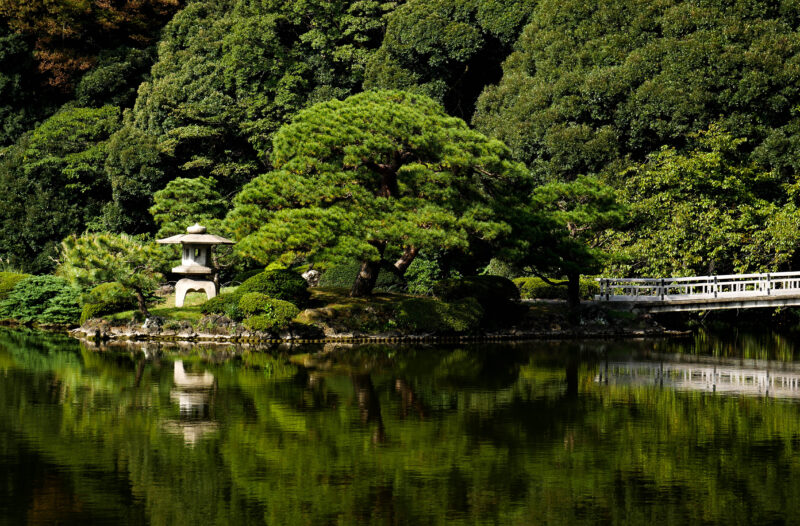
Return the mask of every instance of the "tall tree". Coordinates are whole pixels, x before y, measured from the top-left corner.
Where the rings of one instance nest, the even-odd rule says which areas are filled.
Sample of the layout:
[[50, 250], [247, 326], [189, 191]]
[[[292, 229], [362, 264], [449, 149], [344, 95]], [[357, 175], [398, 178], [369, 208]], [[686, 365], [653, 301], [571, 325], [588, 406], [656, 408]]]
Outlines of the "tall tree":
[[531, 189], [528, 173], [520, 164], [509, 161], [506, 146], [469, 129], [462, 120], [445, 115], [442, 107], [427, 97], [396, 91], [370, 91], [341, 100], [321, 103], [301, 112], [292, 123], [282, 128], [274, 138], [272, 161], [275, 169], [250, 182], [234, 200], [235, 207], [228, 218], [238, 240], [238, 252], [266, 264], [275, 258], [287, 263], [300, 256], [313, 260], [360, 259], [362, 264], [351, 293], [356, 296], [370, 294], [377, 278], [381, 259], [393, 248], [403, 252], [394, 266], [403, 273], [421, 249], [439, 248], [469, 250], [472, 243], [508, 244], [512, 231], [510, 216], [523, 209], [519, 196], [526, 196]]
[[383, 17], [396, 3], [387, 1], [313, 0], [193, 0], [165, 26], [150, 80], [141, 85], [135, 106], [116, 144], [121, 150], [120, 155], [112, 155], [108, 172], [121, 190], [114, 200], [118, 205], [120, 229], [129, 232], [155, 229], [151, 218], [144, 213], [152, 203], [152, 195], [174, 177], [214, 176], [223, 195], [240, 190], [243, 184], [268, 167], [272, 135], [299, 110], [312, 103], [346, 96], [360, 91], [367, 59], [379, 47], [383, 32]]
[[502, 74], [501, 64], [512, 50], [512, 46], [530, 15], [534, 0], [497, 1], [493, 0], [410, 0], [388, 15], [386, 30], [380, 49], [370, 59], [366, 75], [365, 88], [399, 89], [423, 93], [442, 103], [449, 114], [468, 120], [472, 117], [477, 98], [486, 86], [498, 82]]
[[32, 272], [44, 272], [52, 269], [59, 241], [67, 235], [82, 231], [91, 226], [101, 227], [106, 203], [111, 199], [111, 189], [103, 168], [107, 152], [105, 140], [119, 127], [119, 108], [105, 106], [101, 108], [65, 108], [48, 119], [0, 155], [0, 185], [3, 189], [3, 204], [0, 208], [0, 255], [16, 266]]
[[573, 309], [578, 306], [580, 299], [580, 275], [598, 273], [608, 263], [611, 255], [607, 247], [601, 246], [601, 237], [608, 229], [620, 226], [624, 219], [624, 207], [618, 202], [615, 190], [592, 177], [580, 176], [570, 182], [554, 182], [535, 188], [531, 196], [532, 207], [535, 212], [533, 219], [534, 242], [526, 260], [538, 273], [551, 276], [567, 276], [568, 302]]
[[647, 161], [632, 168], [625, 175], [626, 183], [621, 197], [630, 205], [631, 227], [616, 235], [616, 240], [628, 262], [617, 270], [621, 273], [656, 277], [761, 271], [788, 269], [795, 260], [800, 241], [800, 216], [790, 194], [775, 195], [775, 174], [751, 162], [744, 151], [745, 141], [725, 132], [717, 126], [693, 136], [695, 143], [686, 154], [666, 147], [651, 156]]
[[114, 48], [124, 45], [142, 47], [153, 41], [162, 25], [178, 7], [180, 0], [141, 0], [137, 1], [113, 0], [90, 0], [55, 2], [48, 0], [0, 0], [0, 18], [5, 18], [14, 31], [31, 36], [35, 42], [35, 54], [40, 71], [45, 74], [50, 84], [66, 92], [72, 88], [77, 76], [91, 68], [98, 53], [104, 49]]
[[507, 143], [517, 159], [524, 161], [540, 180], [570, 179], [581, 173], [605, 172], [612, 177], [631, 161], [638, 162], [663, 145], [684, 148], [687, 134], [705, 129], [722, 116], [723, 125], [749, 139], [745, 147], [788, 180], [800, 168], [795, 151], [799, 140], [798, 114], [792, 110], [800, 101], [800, 85], [795, 81], [800, 60], [799, 5], [790, 2], [750, 1], [695, 2], [686, 0], [585, 2], [578, 0], [542, 0], [535, 6], [532, 18], [516, 45], [516, 51], [505, 61], [503, 81], [482, 94], [474, 120], [478, 129]]

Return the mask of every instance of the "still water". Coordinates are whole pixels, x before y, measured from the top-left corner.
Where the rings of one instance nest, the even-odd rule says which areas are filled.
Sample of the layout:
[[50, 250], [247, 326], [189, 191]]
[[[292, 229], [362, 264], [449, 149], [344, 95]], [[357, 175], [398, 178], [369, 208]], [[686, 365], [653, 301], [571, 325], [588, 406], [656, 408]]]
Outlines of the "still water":
[[190, 524], [415, 524], [779, 524], [796, 522], [800, 490], [800, 349], [793, 339], [772, 334], [711, 336], [704, 334], [680, 341], [561, 342], [445, 347], [404, 347], [312, 348], [263, 352], [229, 349], [223, 352], [201, 347], [173, 350], [140, 347], [98, 352], [67, 338], [26, 331], [0, 330], [0, 524]]

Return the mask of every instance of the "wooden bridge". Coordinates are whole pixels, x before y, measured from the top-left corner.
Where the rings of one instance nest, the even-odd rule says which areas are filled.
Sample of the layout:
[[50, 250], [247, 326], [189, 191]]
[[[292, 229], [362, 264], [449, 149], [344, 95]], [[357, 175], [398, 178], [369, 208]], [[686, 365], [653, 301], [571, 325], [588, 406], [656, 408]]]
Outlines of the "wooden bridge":
[[605, 302], [615, 302], [651, 312], [666, 312], [731, 309], [800, 306], [800, 272], [783, 272], [777, 273], [708, 276], [673, 278], [598, 278], [600, 293], [594, 296], [596, 301]]

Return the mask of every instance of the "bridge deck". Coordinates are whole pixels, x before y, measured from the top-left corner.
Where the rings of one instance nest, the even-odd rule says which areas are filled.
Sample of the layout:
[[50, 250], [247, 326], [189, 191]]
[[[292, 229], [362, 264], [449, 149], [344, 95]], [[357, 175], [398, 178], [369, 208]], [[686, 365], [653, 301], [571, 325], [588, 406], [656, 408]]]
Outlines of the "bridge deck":
[[780, 273], [752, 274], [671, 278], [598, 278], [601, 293], [595, 296], [595, 301], [625, 303], [653, 312], [659, 312], [770, 307], [800, 306], [800, 272], [784, 272]]

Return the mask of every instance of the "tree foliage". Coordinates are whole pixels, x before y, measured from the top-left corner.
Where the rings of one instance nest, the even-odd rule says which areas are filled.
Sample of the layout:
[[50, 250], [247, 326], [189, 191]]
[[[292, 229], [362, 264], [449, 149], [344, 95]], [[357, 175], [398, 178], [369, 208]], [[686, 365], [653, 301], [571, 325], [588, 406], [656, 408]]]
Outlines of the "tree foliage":
[[344, 261], [355, 258], [376, 265], [372, 271], [377, 278], [377, 265], [390, 246], [404, 250], [403, 271], [421, 249], [446, 248], [468, 251], [472, 242], [503, 244], [512, 232], [505, 215], [512, 213], [517, 196], [527, 194], [530, 184], [527, 172], [518, 164], [508, 160], [506, 146], [469, 129], [463, 121], [447, 116], [439, 105], [427, 97], [396, 91], [371, 91], [344, 100], [320, 103], [304, 111], [275, 136], [272, 160], [275, 169], [250, 182], [234, 200], [235, 207], [228, 219], [239, 241], [236, 250], [265, 264], [276, 258], [287, 264], [300, 257], [313, 261]]
[[384, 14], [393, 8], [394, 2], [362, 1], [305, 1], [196, 0], [189, 3], [164, 29], [150, 79], [142, 84], [134, 108], [115, 145], [121, 149], [110, 161], [110, 174], [121, 190], [115, 196], [121, 230], [130, 231], [152, 230], [153, 224], [139, 212], [150, 207], [153, 194], [173, 178], [215, 177], [220, 193], [234, 192], [267, 166], [273, 133], [299, 110], [314, 102], [345, 97], [360, 90], [367, 58], [381, 43]]
[[0, 20], [0, 148], [16, 141], [19, 136], [33, 126], [36, 119], [47, 112], [51, 105], [43, 96], [47, 93], [40, 93], [38, 98], [35, 88], [40, 84], [34, 61], [32, 45], [24, 36], [13, 32]]
[[155, 270], [158, 258], [153, 245], [140, 242], [131, 236], [100, 233], [66, 237], [62, 243], [61, 262], [58, 272], [74, 284], [85, 286], [95, 286], [103, 283], [116, 282], [136, 294], [140, 311], [144, 316], [149, 316], [146, 304], [146, 298], [158, 285], [162, 276]]
[[71, 87], [77, 76], [91, 68], [99, 50], [113, 48], [123, 45], [141, 46], [151, 41], [156, 36], [161, 25], [175, 10], [179, 4], [178, 0], [142, 0], [134, 2], [115, 0], [84, 0], [65, 2], [54, 2], [47, 0], [1, 0], [0, 5], [0, 18], [5, 18], [14, 31], [31, 36], [35, 41], [35, 53], [39, 68], [47, 77], [50, 84], [66, 91]]
[[567, 276], [567, 298], [572, 306], [577, 305], [580, 299], [580, 274], [591, 274], [601, 271], [609, 261], [611, 254], [606, 246], [601, 245], [602, 236], [609, 229], [621, 226], [625, 217], [624, 207], [618, 202], [615, 190], [592, 177], [580, 176], [570, 182], [552, 182], [535, 188], [531, 196], [531, 205], [534, 211], [532, 229], [536, 236], [525, 262], [531, 265], [539, 275], [554, 277]]
[[0, 209], [0, 251], [14, 266], [35, 272], [42, 272], [52, 269], [58, 243], [66, 236], [101, 223], [105, 205], [111, 197], [111, 189], [103, 168], [107, 152], [105, 141], [119, 126], [119, 109], [109, 106], [98, 108], [64, 108], [6, 150], [0, 153], [0, 187], [4, 189], [3, 205]]
[[186, 228], [196, 222], [206, 226], [224, 216], [226, 209], [226, 202], [216, 190], [216, 181], [210, 177], [199, 177], [194, 179], [176, 178], [169, 182], [164, 189], [160, 190], [153, 195], [154, 204], [149, 210], [159, 228], [157, 237], [164, 237], [184, 233]]
[[522, 27], [527, 21], [533, 4], [533, 0], [515, 0], [508, 2], [489, 0], [412, 0], [399, 7], [387, 17], [386, 33], [379, 50], [371, 57], [367, 70], [365, 87], [401, 89], [423, 93], [442, 103], [449, 114], [469, 120], [472, 116], [476, 100], [485, 86], [499, 81], [502, 75], [501, 64], [509, 53]]
[[626, 231], [617, 235], [617, 241], [627, 259], [627, 265], [618, 268], [619, 273], [649, 276], [697, 275], [788, 269], [794, 261], [800, 238], [800, 218], [795, 203], [786, 192], [782, 197], [774, 195], [775, 175], [752, 163], [743, 152], [744, 142], [715, 126], [694, 136], [696, 143], [686, 154], [669, 147], [665, 147], [625, 174], [626, 182], [624, 197], [629, 204], [632, 223]]
[[615, 172], [630, 158], [638, 162], [663, 145], [679, 148], [685, 145], [686, 136], [720, 119], [727, 129], [737, 129], [748, 140], [747, 147], [769, 161], [768, 167], [794, 174], [798, 165], [793, 152], [797, 141], [797, 116], [792, 110], [800, 96], [796, 80], [800, 59], [800, 41], [796, 27], [800, 9], [795, 3], [758, 1], [693, 2], [678, 0], [647, 2], [629, 0], [589, 3], [576, 0], [543, 0], [535, 6], [531, 20], [516, 45], [516, 51], [505, 61], [503, 81], [482, 94], [474, 122], [481, 131], [505, 141], [518, 159], [525, 161], [542, 180], [572, 178], [581, 173]]

